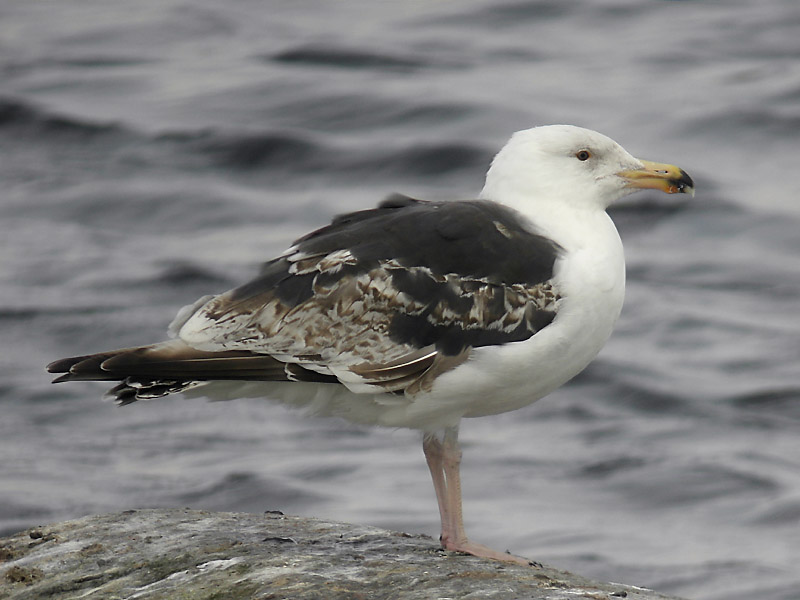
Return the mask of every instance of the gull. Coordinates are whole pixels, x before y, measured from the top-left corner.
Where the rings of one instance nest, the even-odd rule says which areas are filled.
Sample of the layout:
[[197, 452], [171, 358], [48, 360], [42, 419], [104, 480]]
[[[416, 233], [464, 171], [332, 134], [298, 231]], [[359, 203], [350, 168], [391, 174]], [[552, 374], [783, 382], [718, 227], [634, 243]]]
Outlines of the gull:
[[53, 382], [92, 380], [118, 382], [109, 392], [121, 406], [178, 393], [215, 399], [260, 397], [304, 408], [309, 413], [343, 418], [355, 423], [420, 430], [441, 516], [441, 545], [444, 549], [507, 562], [530, 564], [528, 560], [469, 541], [463, 526], [458, 432], [461, 419], [515, 411], [547, 395], [587, 367], [608, 339], [624, 303], [625, 269], [622, 242], [606, 209], [632, 192], [649, 188], [669, 193], [695, 193], [692, 179], [679, 167], [637, 159], [608, 137], [591, 130], [568, 125], [550, 125], [516, 132], [493, 159], [480, 195], [471, 200], [422, 201], [395, 193], [374, 208], [338, 216], [329, 224], [301, 238], [279, 256], [265, 264], [256, 279], [222, 294], [204, 297], [181, 310], [169, 328], [171, 339], [150, 345], [62, 359], [48, 365], [49, 372], [62, 374]]

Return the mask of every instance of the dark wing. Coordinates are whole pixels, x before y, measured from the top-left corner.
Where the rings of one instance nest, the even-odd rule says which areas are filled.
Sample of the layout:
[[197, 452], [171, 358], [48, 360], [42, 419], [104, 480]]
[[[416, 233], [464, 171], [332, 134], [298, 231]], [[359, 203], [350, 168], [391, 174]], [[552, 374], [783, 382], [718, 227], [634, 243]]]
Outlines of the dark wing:
[[427, 388], [437, 375], [465, 361], [472, 348], [527, 340], [553, 320], [560, 296], [551, 281], [560, 248], [550, 240], [531, 231], [521, 214], [490, 201], [426, 202], [395, 195], [374, 209], [341, 215], [329, 225], [298, 240], [286, 253], [265, 265], [259, 278], [196, 306], [173, 325], [180, 339], [153, 346], [57, 361], [48, 367], [51, 372], [66, 373], [56, 381], [75, 379], [124, 380], [113, 391], [122, 402], [179, 391], [198, 381], [235, 379], [341, 382], [355, 392], [393, 391], [411, 393]]
[[395, 195], [375, 209], [342, 215], [331, 224], [300, 239], [280, 257], [266, 264], [259, 278], [209, 301], [185, 322], [178, 335], [191, 346], [205, 350], [246, 350], [267, 354], [337, 378], [355, 391], [375, 391], [375, 385], [391, 390], [403, 389], [431, 368], [451, 367], [467, 357], [470, 348], [527, 340], [553, 320], [559, 297], [550, 280], [560, 248], [546, 237], [532, 232], [521, 214], [491, 201], [425, 202]]

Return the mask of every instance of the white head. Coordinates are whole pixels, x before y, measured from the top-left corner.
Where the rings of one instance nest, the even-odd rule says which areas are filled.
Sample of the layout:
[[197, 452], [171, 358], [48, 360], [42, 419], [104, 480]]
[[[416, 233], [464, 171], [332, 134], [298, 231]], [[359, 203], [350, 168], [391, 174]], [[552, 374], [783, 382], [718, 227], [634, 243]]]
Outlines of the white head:
[[543, 202], [557, 202], [580, 208], [605, 210], [610, 204], [631, 193], [644, 188], [659, 189], [668, 193], [693, 193], [693, 181], [684, 171], [672, 165], [654, 163], [635, 158], [613, 140], [595, 131], [568, 125], [549, 125], [516, 132], [496, 156], [486, 176], [486, 181], [481, 197], [508, 204], [524, 212]]

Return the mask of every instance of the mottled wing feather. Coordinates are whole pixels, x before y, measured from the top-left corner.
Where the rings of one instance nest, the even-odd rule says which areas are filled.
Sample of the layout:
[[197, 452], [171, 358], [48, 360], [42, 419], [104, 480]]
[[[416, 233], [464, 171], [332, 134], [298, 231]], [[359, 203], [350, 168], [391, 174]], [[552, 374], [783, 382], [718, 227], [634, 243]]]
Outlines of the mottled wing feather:
[[324, 375], [332, 375], [354, 391], [403, 390], [436, 373], [466, 361], [470, 348], [526, 340], [552, 321], [560, 298], [551, 281], [559, 248], [548, 239], [531, 231], [517, 212], [486, 200], [431, 204], [395, 195], [376, 209], [348, 214], [334, 220], [332, 224], [300, 239], [280, 257], [266, 264], [258, 279], [210, 300], [186, 320], [178, 335], [191, 346], [206, 351], [243, 351], [266, 354]]

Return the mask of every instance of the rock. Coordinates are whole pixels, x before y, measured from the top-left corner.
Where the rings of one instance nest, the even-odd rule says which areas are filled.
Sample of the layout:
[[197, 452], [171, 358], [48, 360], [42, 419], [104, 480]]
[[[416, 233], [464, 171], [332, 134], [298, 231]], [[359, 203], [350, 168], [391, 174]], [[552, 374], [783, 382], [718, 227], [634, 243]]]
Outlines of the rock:
[[239, 599], [430, 599], [441, 598], [573, 600], [577, 598], [617, 600], [670, 600], [665, 596], [643, 589], [617, 584], [600, 583], [538, 564], [528, 567], [505, 564], [442, 551], [435, 540], [425, 536], [391, 532], [371, 527], [324, 521], [269, 512], [263, 515], [171, 509], [138, 510], [84, 518], [32, 529], [0, 539], [0, 599], [19, 600], [77, 598], [93, 600], [136, 599], [234, 600]]

